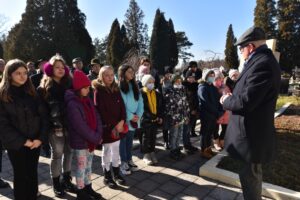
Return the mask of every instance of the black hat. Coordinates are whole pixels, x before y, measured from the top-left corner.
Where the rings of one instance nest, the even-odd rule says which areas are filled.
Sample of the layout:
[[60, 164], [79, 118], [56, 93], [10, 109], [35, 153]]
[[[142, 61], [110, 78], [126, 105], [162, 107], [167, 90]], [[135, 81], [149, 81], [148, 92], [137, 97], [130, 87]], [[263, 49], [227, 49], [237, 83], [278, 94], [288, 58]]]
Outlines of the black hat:
[[44, 61], [48, 61], [44, 58], [42, 58], [38, 60], [34, 63], [36, 69], [38, 69], [40, 64]]
[[168, 73], [172, 74], [173, 72], [173, 70], [171, 66], [165, 66], [164, 69], [164, 75], [168, 74]]
[[97, 64], [101, 65], [100, 60], [97, 58], [93, 58], [91, 61], [90, 65], [92, 66], [93, 65]]
[[193, 70], [188, 70], [185, 75], [185, 78], [191, 77], [195, 77], [195, 72], [191, 71]]
[[73, 62], [71, 63], [82, 62], [82, 59], [79, 57], [75, 58], [71, 61]]
[[253, 26], [244, 32], [240, 37], [235, 44], [236, 46], [238, 45], [242, 45], [247, 43], [248, 42], [253, 41], [264, 40], [266, 39], [265, 32], [259, 27], [257, 27]]
[[198, 66], [196, 61], [192, 61], [190, 62], [189, 63], [189, 67], [188, 65], [189, 68], [193, 67], [197, 67]]

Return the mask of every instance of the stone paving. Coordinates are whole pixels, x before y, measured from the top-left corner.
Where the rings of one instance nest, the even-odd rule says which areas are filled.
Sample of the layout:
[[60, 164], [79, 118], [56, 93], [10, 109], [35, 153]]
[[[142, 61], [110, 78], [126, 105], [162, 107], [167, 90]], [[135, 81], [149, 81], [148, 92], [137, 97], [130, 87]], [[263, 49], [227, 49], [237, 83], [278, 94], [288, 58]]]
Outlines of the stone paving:
[[[138, 145], [138, 141], [134, 141], [134, 145], [133, 160], [139, 166], [139, 171], [135, 172], [125, 177], [127, 182], [127, 186], [116, 189], [111, 189], [103, 184], [103, 172], [101, 166], [101, 151], [96, 150], [93, 165], [93, 171], [92, 178], [93, 188], [102, 195], [105, 199], [120, 200], [148, 199], [157, 200], [169, 199], [180, 200], [180, 199], [187, 200], [201, 199], [206, 200], [243, 200], [241, 189], [230, 186], [205, 178], [199, 177], [199, 167], [207, 161], [201, 158], [199, 152], [191, 155], [185, 154], [184, 158], [178, 161], [171, 160], [168, 155], [168, 151], [165, 151], [162, 144], [161, 137], [158, 138], [156, 149], [159, 162], [156, 166], [146, 166], [142, 159], [142, 155], [139, 151]], [[39, 166], [39, 191], [43, 194], [38, 200], [59, 199], [54, 196], [52, 188], [52, 184], [49, 172], [50, 159], [41, 156]], [[1, 176], [10, 183], [10, 188], [6, 189], [0, 189], [0, 200], [13, 199], [13, 193], [12, 186], [13, 174], [10, 162], [7, 157], [6, 153], [4, 153], [3, 160], [3, 168]], [[76, 199], [76, 194], [67, 193], [63, 199]], [[192, 138], [192, 142], [195, 146], [199, 146], [199, 137]], [[75, 184], [75, 177], [73, 181]]]

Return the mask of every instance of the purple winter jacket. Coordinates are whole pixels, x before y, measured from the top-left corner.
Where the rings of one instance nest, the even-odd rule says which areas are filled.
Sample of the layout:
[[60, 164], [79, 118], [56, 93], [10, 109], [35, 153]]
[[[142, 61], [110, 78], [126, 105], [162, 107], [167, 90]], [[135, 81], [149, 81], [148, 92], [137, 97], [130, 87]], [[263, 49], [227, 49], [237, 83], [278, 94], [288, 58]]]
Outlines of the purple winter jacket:
[[72, 149], [88, 149], [88, 142], [96, 145], [102, 142], [102, 137], [103, 133], [102, 124], [99, 113], [97, 111], [94, 106], [94, 105], [91, 100], [90, 100], [97, 117], [97, 130], [95, 131], [90, 128], [87, 123], [84, 109], [81, 103], [78, 99], [73, 90], [67, 90], [65, 94], [65, 99], [67, 119], [67, 123], [68, 133], [70, 138], [69, 142]]

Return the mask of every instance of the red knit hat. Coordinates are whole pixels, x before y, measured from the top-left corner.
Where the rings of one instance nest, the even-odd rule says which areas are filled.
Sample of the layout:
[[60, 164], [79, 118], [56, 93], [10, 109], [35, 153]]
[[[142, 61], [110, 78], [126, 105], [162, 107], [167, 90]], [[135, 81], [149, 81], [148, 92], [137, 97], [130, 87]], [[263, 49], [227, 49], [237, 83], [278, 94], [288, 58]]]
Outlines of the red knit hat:
[[91, 83], [87, 76], [81, 71], [79, 70], [75, 70], [73, 76], [73, 89], [75, 90], [79, 90], [83, 88], [91, 85]]

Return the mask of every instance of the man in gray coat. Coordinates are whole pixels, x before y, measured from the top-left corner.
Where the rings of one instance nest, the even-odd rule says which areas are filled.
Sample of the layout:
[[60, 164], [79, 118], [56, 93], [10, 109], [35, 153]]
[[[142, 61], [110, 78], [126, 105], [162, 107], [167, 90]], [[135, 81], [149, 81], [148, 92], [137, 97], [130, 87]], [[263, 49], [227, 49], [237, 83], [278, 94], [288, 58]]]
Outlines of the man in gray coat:
[[262, 183], [262, 164], [272, 161], [275, 157], [276, 143], [276, 137], [274, 125], [274, 113], [280, 85], [280, 67], [272, 52], [266, 45], [266, 40], [264, 31], [258, 27], [251, 27], [239, 38], [235, 45], [239, 45], [239, 47], [242, 57], [245, 61], [243, 70], [238, 79], [232, 94], [225, 95], [221, 97], [220, 101], [226, 111], [230, 109], [231, 113], [225, 139], [225, 147], [229, 154], [234, 157], [243, 161], [244, 165], [239, 174], [243, 193], [245, 200], [257, 200], [261, 199]]

